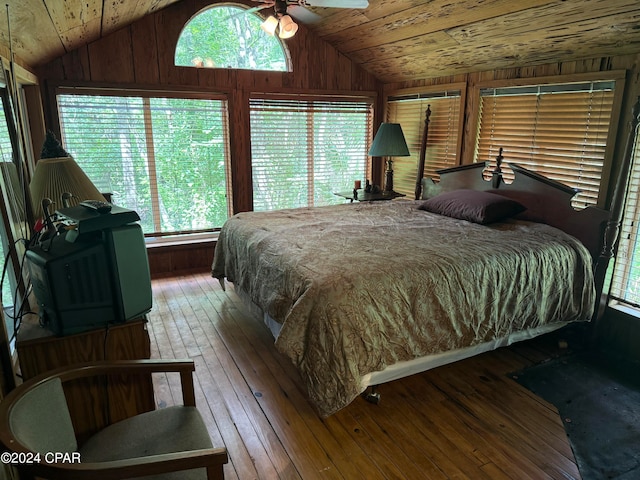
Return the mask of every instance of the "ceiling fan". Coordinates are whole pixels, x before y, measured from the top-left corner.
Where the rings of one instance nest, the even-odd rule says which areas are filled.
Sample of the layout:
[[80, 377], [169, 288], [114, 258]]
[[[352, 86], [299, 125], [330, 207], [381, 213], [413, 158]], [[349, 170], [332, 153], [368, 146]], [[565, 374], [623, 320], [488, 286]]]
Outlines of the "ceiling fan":
[[273, 7], [275, 16], [269, 16], [265, 22], [261, 26], [263, 30], [274, 36], [277, 28], [279, 31], [278, 35], [282, 38], [291, 38], [296, 32], [298, 28], [297, 24], [290, 18], [293, 17], [304, 23], [314, 23], [322, 17], [304, 7], [346, 8], [347, 9], [366, 9], [369, 5], [368, 0], [252, 0], [261, 4], [259, 7], [254, 7], [249, 11], [256, 11]]

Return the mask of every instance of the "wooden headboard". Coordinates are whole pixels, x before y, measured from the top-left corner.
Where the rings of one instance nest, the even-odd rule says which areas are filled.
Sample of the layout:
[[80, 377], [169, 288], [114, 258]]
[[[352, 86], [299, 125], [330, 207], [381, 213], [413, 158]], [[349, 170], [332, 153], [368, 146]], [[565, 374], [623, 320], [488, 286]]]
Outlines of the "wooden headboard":
[[[602, 252], [605, 228], [611, 216], [609, 211], [591, 206], [581, 210], [574, 209], [570, 201], [579, 191], [515, 164], [508, 164], [514, 173], [514, 180], [510, 183], [505, 183], [502, 179], [501, 163], [502, 159], [501, 153], [498, 157], [497, 167], [492, 171], [487, 172], [488, 161], [439, 170], [440, 182], [434, 183], [430, 178], [423, 181], [423, 198], [428, 198], [438, 193], [459, 189], [490, 190], [517, 201], [526, 207], [526, 211], [516, 218], [548, 224], [577, 238], [587, 247], [595, 262]], [[487, 173], [491, 177], [486, 180]]]

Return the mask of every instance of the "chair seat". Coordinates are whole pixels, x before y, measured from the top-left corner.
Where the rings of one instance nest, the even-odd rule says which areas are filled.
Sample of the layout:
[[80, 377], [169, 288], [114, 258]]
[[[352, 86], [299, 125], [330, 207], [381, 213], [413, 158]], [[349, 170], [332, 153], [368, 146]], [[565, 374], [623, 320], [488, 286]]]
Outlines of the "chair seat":
[[[79, 450], [83, 462], [102, 462], [199, 449], [212, 448], [212, 444], [202, 417], [195, 407], [185, 406], [173, 406], [152, 411], [135, 416], [108, 426], [90, 438]], [[187, 480], [206, 479], [206, 469], [194, 469], [189, 471], [173, 472], [161, 475], [141, 477], [150, 480]]]

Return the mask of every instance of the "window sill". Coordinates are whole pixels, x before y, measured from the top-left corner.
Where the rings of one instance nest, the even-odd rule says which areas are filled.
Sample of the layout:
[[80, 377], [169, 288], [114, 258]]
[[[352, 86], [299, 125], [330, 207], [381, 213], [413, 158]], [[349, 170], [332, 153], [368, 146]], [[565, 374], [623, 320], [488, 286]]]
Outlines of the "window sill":
[[618, 312], [634, 317], [640, 321], [640, 309], [629, 306], [621, 303], [617, 301], [612, 301], [608, 303], [608, 307]]
[[146, 245], [148, 249], [166, 247], [185, 246], [210, 243], [215, 243], [218, 238], [218, 232], [213, 233], [198, 234], [169, 237], [150, 237], [145, 239]]

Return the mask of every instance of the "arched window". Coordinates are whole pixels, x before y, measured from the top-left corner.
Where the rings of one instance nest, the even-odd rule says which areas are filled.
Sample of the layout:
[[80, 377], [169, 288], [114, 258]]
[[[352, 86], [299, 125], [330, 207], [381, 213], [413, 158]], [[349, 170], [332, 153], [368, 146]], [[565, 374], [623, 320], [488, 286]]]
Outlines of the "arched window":
[[278, 71], [290, 71], [288, 59], [284, 45], [278, 37], [270, 36], [259, 27], [263, 20], [245, 6], [226, 4], [210, 6], [196, 14], [184, 27], [177, 42], [175, 54], [175, 65], [211, 68], [229, 68]]

